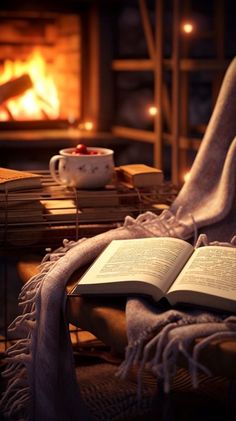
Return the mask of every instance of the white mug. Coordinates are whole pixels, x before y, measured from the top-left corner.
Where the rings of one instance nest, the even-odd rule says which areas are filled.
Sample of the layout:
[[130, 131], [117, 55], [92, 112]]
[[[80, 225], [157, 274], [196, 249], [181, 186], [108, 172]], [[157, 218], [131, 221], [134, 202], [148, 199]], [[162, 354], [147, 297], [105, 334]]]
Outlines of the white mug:
[[96, 154], [72, 154], [76, 150], [73, 148], [68, 148], [60, 150], [58, 155], [53, 156], [50, 160], [49, 167], [52, 178], [58, 183], [67, 187], [74, 187], [78, 189], [92, 189], [101, 188], [108, 184], [112, 177], [114, 169], [114, 151], [110, 149], [94, 147], [87, 147], [88, 152], [95, 151]]

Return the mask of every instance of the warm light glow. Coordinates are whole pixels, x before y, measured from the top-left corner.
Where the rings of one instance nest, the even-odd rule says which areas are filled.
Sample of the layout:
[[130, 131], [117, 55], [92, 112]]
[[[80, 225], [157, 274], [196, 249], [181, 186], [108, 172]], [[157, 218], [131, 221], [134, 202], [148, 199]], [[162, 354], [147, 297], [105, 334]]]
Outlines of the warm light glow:
[[0, 84], [2, 84], [25, 74], [29, 75], [34, 86], [18, 97], [12, 98], [5, 102], [4, 107], [0, 107], [0, 121], [9, 120], [9, 113], [14, 120], [45, 119], [54, 119], [59, 118], [60, 112], [60, 106], [56, 86], [51, 76], [47, 74], [46, 64], [42, 56], [39, 51], [35, 51], [30, 57], [28, 61], [24, 62], [18, 60], [14, 61], [6, 60], [4, 63], [3, 70], [0, 75]]
[[4, 121], [8, 120], [9, 115], [6, 110], [2, 109], [1, 111], [0, 109], [0, 121]]
[[85, 130], [89, 131], [93, 129], [94, 125], [93, 126], [93, 122], [89, 121], [85, 121], [87, 122], [84, 122], [83, 126]]
[[185, 173], [184, 177], [183, 177], [185, 182], [189, 180], [190, 176], [190, 170], [189, 172]]
[[155, 116], [157, 114], [158, 110], [159, 109], [155, 106], [150, 106], [148, 110], [148, 111], [151, 116]]
[[193, 32], [194, 28], [193, 24], [190, 22], [185, 22], [182, 24], [182, 28], [183, 32], [186, 32], [184, 33], [189, 34]]

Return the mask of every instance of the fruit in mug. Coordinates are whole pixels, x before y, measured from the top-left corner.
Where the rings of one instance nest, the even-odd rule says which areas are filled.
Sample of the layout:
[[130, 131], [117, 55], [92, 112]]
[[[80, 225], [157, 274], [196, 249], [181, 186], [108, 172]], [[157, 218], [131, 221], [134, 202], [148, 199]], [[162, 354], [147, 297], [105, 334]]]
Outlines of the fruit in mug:
[[78, 144], [75, 149], [72, 153], [74, 155], [100, 155], [101, 153], [95, 150], [88, 150], [86, 145], [82, 144]]
[[82, 144], [78, 144], [76, 147], [74, 152], [76, 153], [74, 154], [78, 154], [85, 155], [89, 154], [89, 152], [86, 146], [87, 145]]

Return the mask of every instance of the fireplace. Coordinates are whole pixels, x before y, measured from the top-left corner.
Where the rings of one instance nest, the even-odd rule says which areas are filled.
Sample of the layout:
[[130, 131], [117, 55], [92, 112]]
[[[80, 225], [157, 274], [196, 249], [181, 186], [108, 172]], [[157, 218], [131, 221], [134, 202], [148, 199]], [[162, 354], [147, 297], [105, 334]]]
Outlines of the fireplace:
[[46, 128], [63, 121], [73, 124], [81, 119], [81, 17], [77, 14], [8, 11], [0, 13], [0, 41], [1, 45], [0, 54], [0, 126], [5, 127], [19, 128], [20, 124], [15, 122], [24, 122], [21, 127], [26, 127], [29, 121], [41, 122]]
[[[46, 169], [51, 157], [61, 149], [81, 143], [91, 146], [97, 146], [113, 148], [116, 158], [116, 165], [126, 162], [126, 149], [130, 149], [129, 141], [118, 137], [111, 131], [115, 113], [114, 88], [114, 75], [112, 70], [115, 24], [113, 7], [114, 3], [98, 2], [94, 0], [43, 0], [39, 3], [34, 0], [9, 0], [6, 6], [0, 6], [0, 147], [0, 166], [18, 169]], [[21, 109], [18, 102], [26, 104], [26, 111]], [[1, 101], [1, 89], [7, 99]], [[39, 88], [34, 90], [40, 79]], [[41, 80], [44, 86], [41, 91]]]
[[29, 3], [26, 1], [10, 0], [7, 10], [0, 8], [0, 146], [0, 166], [19, 169], [30, 169], [47, 168], [50, 157], [63, 148], [74, 146], [78, 143], [110, 147], [114, 137], [109, 133], [108, 117], [111, 108], [107, 96], [101, 86], [101, 80], [104, 80], [105, 87], [109, 93], [109, 78], [105, 74], [109, 66], [105, 60], [106, 70], [99, 68], [104, 61], [100, 49], [99, 30], [99, 8], [95, 1], [77, 1], [71, 0], [61, 2], [52, 0], [38, 4], [33, 0]]

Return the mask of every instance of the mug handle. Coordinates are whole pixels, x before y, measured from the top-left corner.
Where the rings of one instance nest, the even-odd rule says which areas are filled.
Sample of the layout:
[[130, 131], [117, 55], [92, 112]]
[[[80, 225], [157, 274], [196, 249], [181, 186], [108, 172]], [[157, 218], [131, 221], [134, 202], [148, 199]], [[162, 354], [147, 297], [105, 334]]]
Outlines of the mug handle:
[[49, 165], [49, 169], [52, 177], [57, 183], [61, 184], [63, 183], [57, 171], [56, 172], [56, 167], [57, 161], [58, 163], [60, 159], [62, 159], [64, 158], [60, 155], [54, 155], [50, 160]]

